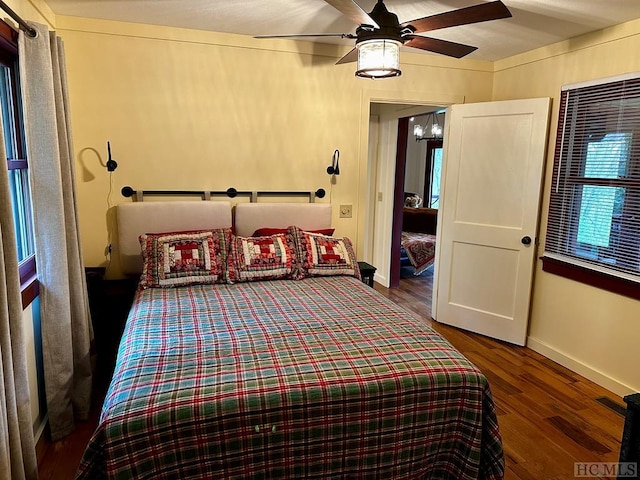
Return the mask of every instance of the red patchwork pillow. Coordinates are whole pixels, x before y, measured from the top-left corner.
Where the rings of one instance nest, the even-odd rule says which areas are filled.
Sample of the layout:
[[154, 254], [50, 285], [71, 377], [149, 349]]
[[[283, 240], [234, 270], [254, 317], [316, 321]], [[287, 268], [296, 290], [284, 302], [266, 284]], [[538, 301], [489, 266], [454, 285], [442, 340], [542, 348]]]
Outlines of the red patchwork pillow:
[[173, 287], [196, 284], [212, 284], [225, 282], [226, 261], [231, 232], [229, 228], [222, 229], [182, 232], [154, 233], [143, 234], [139, 238], [143, 260], [143, 269], [139, 285], [140, 288], [161, 287]]
[[227, 266], [227, 281], [231, 283], [252, 281], [294, 278], [295, 273], [298, 269], [295, 254], [295, 250], [290, 236], [286, 234], [276, 234], [267, 236], [249, 237], [233, 236], [231, 243]]
[[342, 275], [353, 276], [361, 280], [360, 272], [353, 246], [349, 238], [345, 237], [339, 238], [308, 232], [294, 226], [288, 229], [294, 241], [298, 261], [301, 269], [300, 276], [321, 276]]

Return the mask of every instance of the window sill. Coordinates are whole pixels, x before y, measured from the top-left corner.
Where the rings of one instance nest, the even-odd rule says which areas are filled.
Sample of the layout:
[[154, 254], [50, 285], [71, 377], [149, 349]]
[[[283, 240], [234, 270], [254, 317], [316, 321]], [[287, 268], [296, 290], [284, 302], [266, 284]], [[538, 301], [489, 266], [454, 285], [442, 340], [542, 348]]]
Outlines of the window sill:
[[565, 261], [554, 258], [543, 256], [542, 261], [543, 271], [560, 276], [618, 294], [635, 299], [640, 300], [640, 283], [603, 272], [594, 270]]
[[39, 284], [36, 274], [24, 281], [21, 286], [22, 304], [23, 310], [27, 308], [39, 294]]

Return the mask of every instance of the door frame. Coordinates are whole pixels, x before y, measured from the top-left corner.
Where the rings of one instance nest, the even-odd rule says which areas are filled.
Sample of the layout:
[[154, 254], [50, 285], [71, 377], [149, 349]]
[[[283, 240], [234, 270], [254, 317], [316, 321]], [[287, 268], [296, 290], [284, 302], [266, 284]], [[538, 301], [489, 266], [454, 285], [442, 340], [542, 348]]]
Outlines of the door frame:
[[[381, 125], [377, 132], [370, 132], [369, 126], [370, 114], [373, 104], [391, 104], [399, 107], [398, 118], [411, 115], [419, 111], [424, 112], [426, 107], [445, 107], [452, 104], [465, 102], [465, 95], [449, 94], [435, 94], [431, 98], [422, 93], [363, 89], [361, 93], [361, 126], [358, 164], [367, 166], [359, 170], [358, 189], [358, 204], [362, 206], [357, 221], [356, 247], [363, 260], [376, 266], [375, 280], [385, 286], [389, 286], [390, 263], [389, 258], [393, 216], [394, 182], [381, 183], [383, 189], [378, 189], [380, 159], [387, 159], [387, 165], [384, 173], [395, 180], [395, 152], [397, 141], [397, 124], [386, 133]], [[370, 156], [369, 135], [376, 135], [378, 139], [378, 146]], [[389, 162], [389, 151], [393, 151], [393, 159]], [[376, 232], [382, 232], [377, 239]], [[379, 200], [378, 192], [383, 199]]]
[[393, 198], [393, 212], [391, 234], [390, 269], [389, 270], [389, 288], [399, 288], [401, 261], [401, 235], [403, 223], [404, 193], [405, 188], [407, 145], [409, 132], [409, 117], [401, 117], [398, 121], [396, 144], [396, 154], [395, 161], [396, 165], [395, 172], [395, 184]]
[[434, 158], [434, 151], [438, 149], [438, 148], [443, 149], [444, 143], [444, 130], [443, 132], [443, 138], [438, 140], [427, 140], [427, 144], [425, 164], [426, 164], [425, 177], [425, 181], [423, 195], [424, 202], [423, 207], [431, 208], [431, 191], [433, 184]]

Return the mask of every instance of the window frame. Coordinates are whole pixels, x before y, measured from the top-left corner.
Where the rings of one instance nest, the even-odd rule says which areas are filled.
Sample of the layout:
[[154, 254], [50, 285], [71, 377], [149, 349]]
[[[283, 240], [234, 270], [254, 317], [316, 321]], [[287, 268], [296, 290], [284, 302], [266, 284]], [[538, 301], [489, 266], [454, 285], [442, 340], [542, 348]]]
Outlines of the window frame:
[[432, 139], [427, 141], [425, 180], [423, 196], [424, 202], [426, 202], [423, 207], [435, 208], [431, 206], [431, 194], [433, 186], [434, 174], [434, 166], [435, 153], [438, 149], [443, 150], [443, 139]]
[[[13, 106], [13, 123], [16, 131], [14, 148], [17, 154], [16, 158], [7, 158], [7, 170], [22, 170], [28, 172], [29, 167], [26, 152], [26, 146], [24, 140], [24, 124], [22, 116], [22, 104], [19, 92], [20, 84], [18, 63], [19, 59], [18, 46], [18, 32], [6, 22], [0, 19], [0, 64], [8, 68], [10, 73], [11, 91], [11, 98]], [[39, 285], [36, 266], [35, 253], [33, 253], [19, 263], [19, 275], [21, 287], [23, 309], [27, 307], [39, 294]], [[33, 224], [29, 233], [33, 236]]]
[[[567, 111], [569, 92], [599, 85], [604, 89], [625, 80], [640, 82], [640, 74], [631, 74], [597, 81], [571, 85], [563, 87], [558, 118], [558, 125], [553, 167], [552, 190], [548, 213], [547, 240], [545, 244], [545, 251], [541, 257], [543, 271], [567, 278], [608, 291], [636, 299], [640, 299], [640, 273], [630, 273], [607, 267], [603, 260], [581, 260], [560, 252], [547, 250], [550, 243], [563, 241], [565, 245], [573, 244], [578, 245], [578, 235], [579, 223], [573, 217], [580, 216], [582, 193], [574, 193], [573, 187], [595, 186], [624, 188], [625, 192], [637, 199], [640, 194], [640, 178], [637, 174], [627, 177], [610, 178], [585, 176], [588, 150], [590, 142], [587, 133], [583, 132], [571, 149], [571, 159], [575, 161], [569, 166], [561, 163], [568, 160], [562, 156], [565, 148], [569, 148], [563, 145], [564, 134], [579, 123], [576, 119], [578, 113]], [[640, 151], [640, 131], [629, 130], [630, 126], [625, 124], [615, 130], [602, 129], [602, 139], [608, 133], [632, 133], [631, 137], [630, 150]], [[629, 165], [636, 173], [640, 163], [639, 159], [630, 154], [628, 158]], [[559, 209], [558, 203], [562, 207], [560, 211], [568, 220], [563, 221], [555, 218], [559, 213], [552, 214], [552, 209]], [[623, 220], [621, 228], [638, 231], [638, 226], [628, 225], [630, 220]], [[625, 199], [624, 209], [637, 206], [640, 202]], [[640, 251], [628, 261], [640, 262]], [[612, 213], [612, 231], [616, 219]], [[554, 195], [555, 185], [561, 193]], [[575, 194], [581, 199], [571, 199]], [[554, 250], [561, 250], [561, 246], [556, 246]], [[572, 112], [574, 117], [568, 118]], [[640, 240], [635, 244], [640, 245]]]

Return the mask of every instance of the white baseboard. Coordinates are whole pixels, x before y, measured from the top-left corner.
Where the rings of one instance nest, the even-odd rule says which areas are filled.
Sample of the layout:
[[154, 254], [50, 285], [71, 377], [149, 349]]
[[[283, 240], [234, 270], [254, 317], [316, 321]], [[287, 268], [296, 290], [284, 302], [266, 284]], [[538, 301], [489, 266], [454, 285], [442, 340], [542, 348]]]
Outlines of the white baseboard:
[[639, 392], [639, 388], [634, 388], [570, 356], [561, 352], [545, 343], [532, 337], [528, 337], [526, 346], [561, 365], [605, 388], [609, 390], [613, 393], [622, 397], [632, 393]]
[[389, 288], [389, 282], [387, 277], [381, 275], [376, 272], [374, 275], [374, 281], [384, 286], [385, 287]]

